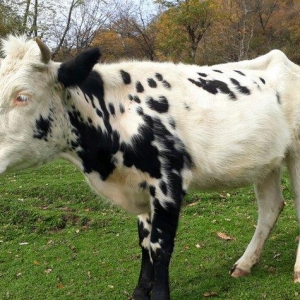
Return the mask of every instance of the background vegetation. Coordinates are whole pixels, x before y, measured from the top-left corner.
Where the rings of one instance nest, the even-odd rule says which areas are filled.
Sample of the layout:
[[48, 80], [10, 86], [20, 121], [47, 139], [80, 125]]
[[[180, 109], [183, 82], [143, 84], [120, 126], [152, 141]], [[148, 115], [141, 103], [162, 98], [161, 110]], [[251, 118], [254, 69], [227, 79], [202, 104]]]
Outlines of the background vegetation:
[[102, 48], [104, 56], [103, 61], [113, 61], [125, 58], [134, 58], [156, 60], [162, 61], [167, 60], [201, 64], [210, 64], [250, 58], [263, 54], [274, 48], [282, 49], [295, 63], [300, 63], [299, 47], [300, 33], [300, 0], [152, 0], [67, 0], [62, 2], [51, 0], [0, 0], [0, 36], [4, 37], [9, 33], [24, 33], [29, 36], [41, 36], [49, 44], [53, 51], [53, 59], [62, 60], [87, 47], [98, 45]]
[[[91, 299], [129, 300], [138, 277], [140, 261], [136, 224], [136, 218], [114, 207], [92, 193], [79, 172], [71, 164], [59, 160], [38, 169], [32, 169], [0, 176], [0, 299], [30, 300], [51, 299]], [[253, 268], [252, 274], [244, 278], [234, 279], [229, 276], [228, 271], [245, 249], [253, 234], [257, 216], [257, 208], [251, 188], [213, 193], [192, 194], [186, 197], [183, 207], [176, 242], [175, 250], [171, 264], [171, 288], [173, 300], [196, 300], [209, 298], [245, 300], [270, 299], [300, 299], [300, 286], [293, 283], [293, 267], [298, 240], [298, 224], [296, 220], [288, 182], [284, 177], [282, 185], [286, 202], [286, 206], [275, 229], [267, 242], [259, 264]]]
[[[298, 47], [300, 36], [299, 18], [300, 0], [269, 1], [265, 0], [150, 1], [116, 0], [70, 0], [62, 2], [51, 0], [0, 0], [0, 38], [10, 33], [42, 37], [51, 48], [54, 60], [63, 60], [88, 47], [97, 45], [101, 47], [104, 55], [103, 60], [108, 62], [126, 58], [134, 58], [154, 60], [170, 60], [201, 64], [209, 64], [251, 58], [275, 48], [283, 50], [295, 62], [300, 63]], [[129, 299], [138, 277], [140, 258], [136, 229], [136, 218], [110, 205], [92, 193], [77, 170], [65, 162], [57, 161], [36, 170], [27, 170], [16, 174], [10, 173], [0, 178], [0, 299]], [[298, 240], [298, 223], [295, 217], [289, 185], [285, 178], [282, 184], [286, 201], [286, 206], [276, 227], [267, 243], [260, 262], [247, 278], [233, 279], [228, 274], [228, 270], [242, 254], [254, 231], [257, 216], [256, 206], [252, 189], [247, 189], [189, 195], [185, 200], [176, 241], [175, 251], [171, 265], [171, 280], [172, 300], [209, 298], [224, 299], [300, 299], [300, 286], [293, 283], [293, 267]]]

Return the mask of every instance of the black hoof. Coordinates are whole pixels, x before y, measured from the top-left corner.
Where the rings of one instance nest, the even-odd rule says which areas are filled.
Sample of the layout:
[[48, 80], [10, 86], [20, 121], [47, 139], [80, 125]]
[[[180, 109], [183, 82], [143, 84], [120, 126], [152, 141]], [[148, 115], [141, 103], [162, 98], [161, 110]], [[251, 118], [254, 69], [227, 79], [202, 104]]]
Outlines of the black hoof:
[[151, 298], [150, 293], [144, 290], [140, 289], [136, 289], [134, 292], [132, 297], [131, 300], [151, 300]]

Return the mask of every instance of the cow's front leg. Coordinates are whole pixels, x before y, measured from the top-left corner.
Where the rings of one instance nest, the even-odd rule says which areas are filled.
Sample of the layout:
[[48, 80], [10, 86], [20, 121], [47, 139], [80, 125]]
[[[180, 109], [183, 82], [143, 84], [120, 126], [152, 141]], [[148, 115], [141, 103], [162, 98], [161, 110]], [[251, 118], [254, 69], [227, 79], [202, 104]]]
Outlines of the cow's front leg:
[[150, 244], [151, 226], [151, 220], [149, 214], [138, 215], [138, 222], [139, 242], [142, 252], [141, 268], [137, 287], [135, 289], [133, 295], [133, 300], [150, 300], [150, 294], [153, 286], [154, 276], [154, 270], [152, 262], [151, 263], [149, 248]]
[[152, 228], [150, 242], [151, 259], [152, 259], [154, 267], [154, 282], [151, 300], [170, 300], [169, 277], [169, 265], [174, 246], [174, 240], [178, 223], [181, 202], [183, 195], [181, 187], [169, 187], [174, 190], [169, 192], [174, 196], [170, 198], [158, 197], [156, 192], [152, 204], [153, 205]]

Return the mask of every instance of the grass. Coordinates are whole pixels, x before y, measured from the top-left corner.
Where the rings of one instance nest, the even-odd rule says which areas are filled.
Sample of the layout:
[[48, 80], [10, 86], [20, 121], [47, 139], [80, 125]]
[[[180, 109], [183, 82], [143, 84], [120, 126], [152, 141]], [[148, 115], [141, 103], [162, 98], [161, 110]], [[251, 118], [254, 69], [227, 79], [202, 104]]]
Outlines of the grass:
[[[136, 229], [136, 218], [112, 206], [92, 193], [79, 172], [70, 164], [59, 160], [40, 168], [2, 176], [0, 182], [0, 299], [29, 299], [33, 300], [46, 299], [129, 299], [138, 278], [140, 259]], [[257, 217], [257, 208], [251, 188], [215, 193], [192, 194], [185, 199], [176, 240], [176, 245], [170, 269], [172, 300], [191, 300], [211, 298], [218, 299], [300, 299], [300, 285], [293, 284], [293, 268], [297, 246], [298, 226], [295, 215], [288, 181], [285, 177], [282, 183], [286, 200], [286, 206], [276, 227], [266, 245], [259, 264], [254, 267], [250, 276], [244, 278], [234, 279], [228, 275], [228, 271], [237, 259], [241, 256], [252, 236]], [[217, 232], [221, 232], [233, 238], [227, 241], [218, 237]]]

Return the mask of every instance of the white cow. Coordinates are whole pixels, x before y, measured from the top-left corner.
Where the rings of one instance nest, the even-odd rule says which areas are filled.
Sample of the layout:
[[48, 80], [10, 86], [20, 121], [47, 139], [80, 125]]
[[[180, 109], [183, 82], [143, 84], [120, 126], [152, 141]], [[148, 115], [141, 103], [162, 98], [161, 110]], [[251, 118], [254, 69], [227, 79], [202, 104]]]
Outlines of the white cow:
[[[273, 51], [266, 55], [253, 60], [219, 65], [213, 67], [167, 63], [139, 62], [127, 62], [105, 65], [97, 64], [100, 54], [99, 49], [95, 48], [84, 52], [64, 63], [57, 63], [50, 60], [50, 51], [39, 39], [26, 41], [23, 37], [10, 37], [4, 41], [3, 49], [6, 56], [1, 64], [0, 75], [0, 173], [43, 164], [57, 157], [65, 158], [77, 166], [95, 191], [131, 213], [137, 214], [142, 260], [140, 276], [133, 294], [134, 299], [170, 300], [168, 269], [173, 247], [182, 199], [189, 188], [216, 189], [254, 184], [259, 208], [258, 223], [253, 237], [245, 252], [231, 270], [232, 276], [237, 277], [250, 273], [251, 268], [258, 260], [264, 244], [284, 205], [280, 184], [280, 171], [286, 162], [294, 189], [297, 214], [300, 219], [300, 100], [297, 95], [300, 88], [300, 68], [294, 64], [280, 51]], [[295, 281], [300, 282], [300, 249], [295, 266]]]

